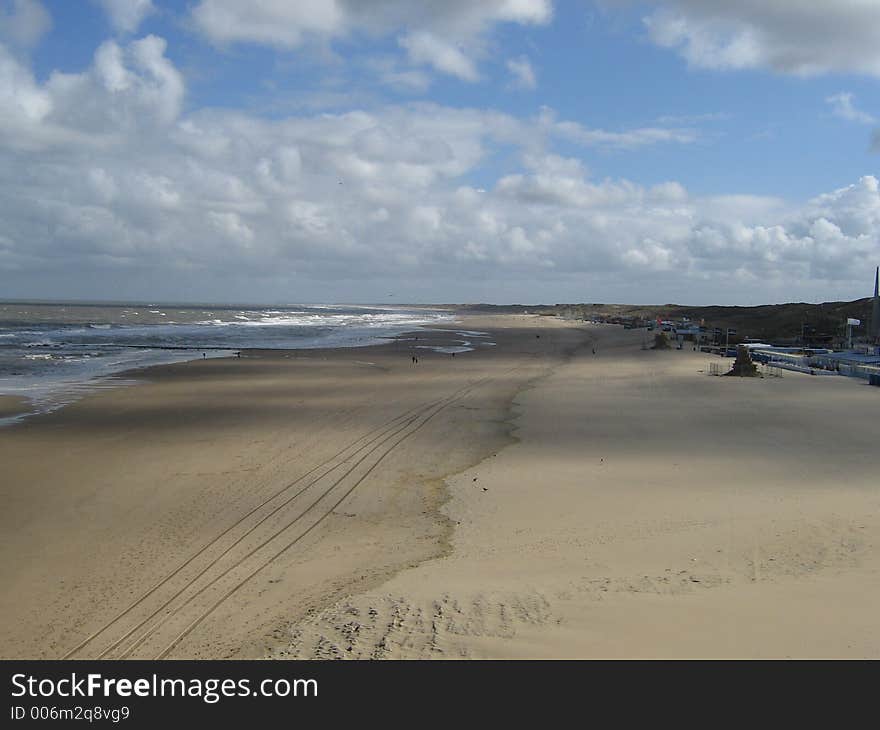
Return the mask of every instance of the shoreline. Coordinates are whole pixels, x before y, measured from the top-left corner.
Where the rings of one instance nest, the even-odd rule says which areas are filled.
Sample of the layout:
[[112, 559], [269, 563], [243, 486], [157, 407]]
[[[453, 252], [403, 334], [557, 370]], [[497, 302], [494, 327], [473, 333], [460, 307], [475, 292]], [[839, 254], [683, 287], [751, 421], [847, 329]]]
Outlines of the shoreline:
[[[22, 572], [20, 564], [4, 563], [4, 579], [23, 596], [19, 604], [3, 603], [2, 612], [9, 627], [19, 623], [17, 634], [0, 639], [3, 656], [62, 656], [96, 630], [100, 634], [77, 655], [93, 656], [116, 641], [141, 607], [102, 630], [124, 603], [120, 598], [163, 579], [176, 563], [197, 554], [193, 569], [210, 556], [202, 582], [186, 589], [188, 566], [143, 603], [145, 618], [164, 598], [182, 588], [181, 600], [201, 586], [206, 590], [180, 609], [180, 622], [205, 610], [201, 602], [235, 576], [241, 580], [264, 556], [246, 557], [258, 535], [267, 542], [262, 552], [283, 548], [283, 538], [309, 525], [300, 545], [259, 571], [236, 595], [202, 623], [170, 656], [204, 657], [262, 656], [269, 647], [258, 627], [323, 608], [354, 588], [377, 587], [400, 571], [447, 553], [452, 525], [440, 510], [448, 499], [445, 477], [472, 466], [510, 441], [505, 412], [523, 383], [557, 360], [567, 341], [584, 338], [584, 329], [514, 317], [465, 319], [458, 329], [487, 331], [487, 322], [498, 329], [495, 345], [458, 356], [419, 350], [420, 365], [409, 363], [410, 341], [402, 340], [365, 348], [276, 352], [244, 351], [240, 357], [155, 366], [137, 388], [113, 389], [89, 396], [57, 412], [27, 420], [0, 435], [0, 453], [13, 460], [8, 521], [43, 525], [26, 536], [13, 531], [10, 548], [39, 569]], [[357, 489], [337, 508], [320, 499], [312, 507], [299, 496], [287, 508], [271, 496], [323, 456], [337, 467], [359, 442], [365, 426], [390, 453], [363, 451], [370, 458], [345, 462]], [[53, 458], [38, 467], [28, 455], [47, 450], [47, 438], [77, 456], [63, 467]], [[181, 626], [171, 620], [130, 655], [146, 657]], [[29, 629], [21, 611], [32, 601], [45, 605], [44, 616]], [[427, 343], [440, 344], [455, 333], [425, 329], [416, 332]], [[77, 556], [77, 564], [63, 568], [35, 555]], [[223, 526], [233, 526], [209, 553], [199, 552]], [[279, 519], [288, 511], [301, 523], [285, 533]], [[121, 569], [101, 562], [98, 553], [119, 553]], [[52, 584], [60, 574], [77, 586], [68, 593]], [[259, 511], [238, 529], [233, 525], [248, 506]], [[203, 586], [209, 577], [227, 566], [231, 571], [212, 586]], [[231, 636], [217, 639], [232, 618], [239, 627]], [[108, 464], [87, 456], [93, 449], [110, 455]], [[328, 501], [349, 483], [329, 484]], [[312, 526], [309, 521], [322, 510], [327, 513]], [[109, 656], [125, 652], [124, 640]], [[284, 582], [296, 587], [292, 593], [279, 588]], [[53, 615], [73, 624], [67, 631]], [[242, 563], [226, 565], [237, 554]]]
[[379, 337], [366, 344], [353, 344], [329, 347], [271, 348], [240, 348], [220, 346], [156, 345], [152, 346], [117, 344], [113, 346], [126, 350], [185, 352], [193, 353], [191, 358], [162, 363], [147, 363], [130, 367], [114, 372], [94, 376], [82, 381], [71, 381], [59, 391], [42, 411], [38, 404], [41, 397], [22, 395], [16, 392], [0, 392], [0, 430], [42, 415], [56, 412], [87, 396], [116, 387], [129, 387], [138, 383], [134, 378], [141, 377], [156, 369], [202, 360], [198, 353], [208, 352], [229, 354], [212, 354], [210, 359], [239, 358], [241, 353], [287, 353], [303, 351], [333, 352], [386, 346], [405, 336], [434, 330], [443, 331], [440, 326], [456, 322], [459, 316], [454, 313], [452, 322], [422, 325], [420, 329], [405, 330], [386, 337]]

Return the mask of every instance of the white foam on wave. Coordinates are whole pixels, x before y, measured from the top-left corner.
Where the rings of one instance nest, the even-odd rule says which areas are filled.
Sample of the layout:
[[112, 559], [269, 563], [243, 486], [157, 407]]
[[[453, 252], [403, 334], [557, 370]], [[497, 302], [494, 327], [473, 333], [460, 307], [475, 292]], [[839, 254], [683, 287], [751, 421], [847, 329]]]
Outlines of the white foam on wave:
[[256, 318], [249, 317], [241, 314], [235, 315], [233, 320], [210, 319], [194, 322], [195, 325], [222, 327], [285, 327], [329, 328], [362, 327], [370, 329], [386, 327], [417, 327], [449, 319], [449, 315], [395, 312], [347, 313], [330, 314], [274, 310], [266, 310], [252, 313]]
[[430, 329], [436, 332], [451, 332], [461, 336], [478, 337], [487, 337], [491, 334], [487, 332], [453, 329], [444, 329], [433, 327]]
[[430, 350], [438, 353], [455, 354], [473, 351], [476, 348], [469, 346], [442, 346], [418, 345], [417, 348]]
[[[200, 321], [176, 323], [155, 307], [148, 310], [151, 315], [162, 315], [160, 322], [132, 324], [122, 322], [122, 317], [139, 315], [137, 310], [125, 310], [114, 323], [96, 322], [38, 330], [4, 331], [3, 348], [11, 338], [14, 349], [7, 353], [0, 379], [0, 394], [17, 395], [30, 399], [35, 413], [51, 412], [94, 391], [123, 384], [118, 373], [151, 366], [197, 359], [230, 356], [242, 348], [274, 349], [351, 348], [379, 344], [400, 333], [419, 329], [424, 325], [455, 321], [452, 313], [359, 306], [327, 305], [322, 307], [239, 310], [200, 310], [206, 318]], [[469, 347], [439, 348], [439, 352], [463, 352], [473, 349]], [[1, 420], [0, 424], [22, 420], [23, 415]]]

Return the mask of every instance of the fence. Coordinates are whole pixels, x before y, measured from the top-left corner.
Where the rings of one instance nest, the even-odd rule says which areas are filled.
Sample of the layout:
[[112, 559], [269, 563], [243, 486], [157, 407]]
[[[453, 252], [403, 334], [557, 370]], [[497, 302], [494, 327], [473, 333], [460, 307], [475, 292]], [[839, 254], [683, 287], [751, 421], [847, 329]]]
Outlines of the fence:
[[873, 365], [866, 365], [839, 363], [837, 372], [841, 375], [869, 380], [873, 377], [880, 377], [880, 367]]

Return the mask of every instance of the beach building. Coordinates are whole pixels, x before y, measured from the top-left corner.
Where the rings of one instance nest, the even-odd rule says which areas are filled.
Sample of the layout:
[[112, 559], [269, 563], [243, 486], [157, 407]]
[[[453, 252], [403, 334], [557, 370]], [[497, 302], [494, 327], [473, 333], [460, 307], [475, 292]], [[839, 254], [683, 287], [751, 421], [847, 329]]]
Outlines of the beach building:
[[851, 351], [837, 352], [816, 354], [809, 359], [815, 366], [849, 376], [868, 378], [872, 375], [880, 374], [880, 354]]
[[748, 345], [753, 361], [779, 368], [816, 375], [827, 375], [832, 374], [870, 379], [874, 376], [880, 376], [880, 355], [875, 352], [855, 351], [834, 352], [828, 349], [811, 349], [776, 347], [759, 344]]
[[[775, 367], [818, 375], [836, 374], [867, 379], [873, 384], [880, 382], [880, 266], [875, 271], [874, 291], [872, 302], [871, 320], [868, 324], [868, 337], [866, 343], [840, 351], [818, 347], [782, 347], [759, 343], [747, 343], [753, 359], [757, 362]], [[847, 320], [855, 325], [858, 320]]]
[[700, 341], [703, 332], [699, 326], [680, 326], [675, 328], [675, 333], [676, 339], [680, 341], [684, 340], [689, 341]]

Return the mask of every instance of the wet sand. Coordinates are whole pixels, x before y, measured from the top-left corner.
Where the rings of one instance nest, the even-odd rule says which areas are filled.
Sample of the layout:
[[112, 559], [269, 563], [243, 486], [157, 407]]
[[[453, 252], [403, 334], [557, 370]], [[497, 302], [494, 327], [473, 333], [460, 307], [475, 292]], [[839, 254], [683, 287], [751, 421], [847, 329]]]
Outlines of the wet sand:
[[0, 419], [12, 417], [26, 413], [30, 411], [29, 401], [25, 398], [14, 396], [0, 395]]

